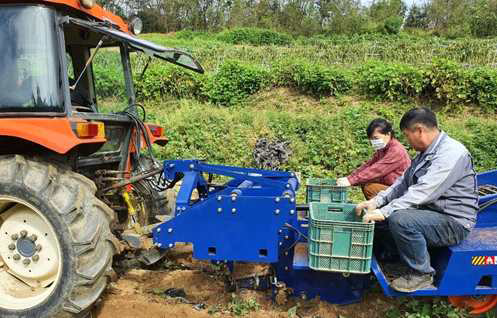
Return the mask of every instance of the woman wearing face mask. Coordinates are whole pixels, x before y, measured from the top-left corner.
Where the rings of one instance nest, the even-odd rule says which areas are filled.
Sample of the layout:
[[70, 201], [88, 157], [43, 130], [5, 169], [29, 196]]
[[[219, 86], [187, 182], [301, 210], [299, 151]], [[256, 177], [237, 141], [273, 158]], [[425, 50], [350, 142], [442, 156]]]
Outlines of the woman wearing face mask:
[[384, 190], [394, 183], [397, 178], [403, 174], [406, 169], [410, 166], [411, 162], [409, 155], [403, 145], [395, 138], [391, 123], [384, 119], [380, 118], [371, 121], [366, 130], [367, 136], [375, 152], [372, 158], [350, 174], [349, 176], [337, 179], [337, 185], [342, 186], [351, 186], [360, 185], [367, 200], [376, 196], [380, 191]]

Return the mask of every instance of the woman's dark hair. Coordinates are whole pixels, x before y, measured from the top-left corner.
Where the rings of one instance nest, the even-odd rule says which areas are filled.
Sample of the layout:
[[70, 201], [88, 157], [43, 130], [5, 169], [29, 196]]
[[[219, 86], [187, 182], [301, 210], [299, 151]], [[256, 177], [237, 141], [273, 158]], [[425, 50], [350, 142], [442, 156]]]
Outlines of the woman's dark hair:
[[392, 124], [386, 120], [382, 118], [377, 118], [370, 122], [366, 130], [367, 136], [369, 138], [371, 138], [376, 129], [379, 128], [379, 132], [386, 135], [386, 134], [390, 133], [392, 138], [393, 136], [394, 138], [394, 132], [392, 126]]

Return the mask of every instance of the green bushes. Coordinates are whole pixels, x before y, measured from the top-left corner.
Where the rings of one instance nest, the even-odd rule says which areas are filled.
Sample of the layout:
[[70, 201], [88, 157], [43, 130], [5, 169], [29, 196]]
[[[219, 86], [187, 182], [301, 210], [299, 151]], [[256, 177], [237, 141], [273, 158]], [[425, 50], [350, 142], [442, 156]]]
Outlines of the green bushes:
[[107, 52], [103, 51], [95, 57], [93, 65], [93, 70], [95, 77], [95, 86], [96, 92], [99, 97], [125, 97], [125, 86], [122, 66], [119, 54], [112, 52]]
[[[142, 78], [141, 75], [146, 59], [133, 58], [135, 69], [135, 82], [138, 99], [158, 99], [168, 95], [178, 98], [194, 98], [220, 105], [231, 106], [242, 102], [262, 89], [274, 87], [290, 87], [303, 94], [318, 98], [351, 94], [362, 95], [375, 99], [391, 101], [402, 101], [417, 100], [424, 103], [451, 107], [463, 104], [477, 106], [486, 111], [497, 112], [497, 70], [487, 67], [468, 68], [461, 64], [444, 59], [439, 59], [428, 65], [416, 66], [401, 63], [369, 62], [350, 70], [339, 66], [327, 66], [301, 59], [282, 59], [274, 61], [268, 61], [265, 67], [236, 60], [221, 61], [216, 70], [201, 75], [164, 62], [153, 61]], [[100, 54], [93, 67], [96, 77], [97, 96], [104, 97], [116, 96], [125, 97], [125, 91], [122, 70], [117, 52], [108, 51]]]
[[497, 110], [497, 70], [480, 67], [473, 70], [471, 72], [470, 84], [471, 88], [471, 100], [476, 104], [480, 105], [486, 110]]
[[277, 66], [275, 73], [277, 77], [275, 81], [280, 86], [287, 86], [295, 88], [302, 93], [313, 96], [318, 98], [328, 96], [338, 96], [343, 94], [350, 90], [352, 86], [352, 81], [348, 75], [343, 69], [335, 68], [329, 68], [314, 64], [302, 62], [295, 63], [289, 63]]
[[198, 97], [201, 93], [205, 78], [193, 72], [185, 70], [179, 67], [162, 63], [156, 63], [150, 66], [142, 78], [141, 79], [141, 74], [136, 76], [135, 81], [134, 80], [137, 93], [137, 97], [141, 99], [157, 99], [166, 96], [172, 96], [177, 98]]
[[404, 101], [409, 98], [421, 96], [426, 87], [427, 81], [424, 71], [412, 66], [397, 64], [388, 64], [377, 62], [367, 64], [358, 70], [358, 83], [361, 92], [371, 97], [389, 100], [393, 100]]
[[290, 45], [293, 41], [290, 35], [266, 29], [250, 28], [236, 28], [236, 29], [224, 31], [218, 35], [218, 39], [225, 42], [232, 44], [246, 44], [258, 46], [265, 45], [273, 45], [286, 46]]
[[233, 105], [243, 101], [247, 97], [257, 92], [262, 88], [269, 84], [269, 73], [265, 70], [253, 66], [247, 65], [234, 61], [229, 61], [224, 63], [216, 73], [206, 81], [203, 94], [209, 102], [222, 105]]
[[297, 63], [277, 64], [271, 71], [236, 61], [225, 61], [213, 75], [200, 75], [171, 65], [156, 63], [150, 66], [143, 78], [137, 76], [135, 80], [138, 99], [158, 99], [164, 96], [172, 96], [178, 98], [194, 98], [220, 105], [229, 106], [243, 102], [248, 97], [267, 87], [274, 85], [292, 87], [304, 93], [318, 98], [328, 96], [338, 96], [347, 92], [352, 87], [352, 81], [347, 73], [341, 69], [326, 68], [308, 63]]
[[497, 111], [497, 71], [483, 67], [469, 69], [451, 61], [441, 59], [435, 61], [432, 65], [424, 67], [415, 67], [403, 64], [369, 63], [359, 69], [357, 74], [359, 91], [371, 97], [388, 100], [404, 101], [414, 98], [430, 103], [445, 105], [473, 104], [479, 106], [487, 111]]
[[438, 60], [427, 70], [427, 77], [429, 81], [429, 86], [427, 88], [432, 98], [444, 104], [458, 104], [471, 102], [470, 95], [471, 90], [469, 78], [469, 72], [461, 67], [461, 66], [453, 62], [445, 60]]
[[394, 16], [386, 19], [384, 23], [382, 32], [388, 34], [399, 34], [403, 21], [402, 17]]

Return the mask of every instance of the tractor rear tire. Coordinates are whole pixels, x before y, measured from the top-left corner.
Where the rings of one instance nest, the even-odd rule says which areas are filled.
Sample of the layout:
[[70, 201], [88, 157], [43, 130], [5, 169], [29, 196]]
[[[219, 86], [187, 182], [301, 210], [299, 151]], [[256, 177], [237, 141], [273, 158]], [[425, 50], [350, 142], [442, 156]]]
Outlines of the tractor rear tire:
[[47, 317], [54, 318], [84, 317], [89, 314], [93, 304], [98, 300], [105, 289], [112, 271], [112, 259], [117, 250], [116, 240], [109, 228], [115, 216], [111, 209], [95, 197], [96, 187], [92, 181], [81, 175], [59, 166], [38, 160], [25, 158], [19, 155], [0, 156], [0, 317], [7, 318]]

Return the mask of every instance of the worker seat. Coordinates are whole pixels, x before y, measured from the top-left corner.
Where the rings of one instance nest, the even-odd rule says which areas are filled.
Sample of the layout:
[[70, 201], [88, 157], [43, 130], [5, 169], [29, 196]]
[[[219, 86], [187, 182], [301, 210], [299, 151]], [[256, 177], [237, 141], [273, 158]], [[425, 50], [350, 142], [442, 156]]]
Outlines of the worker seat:
[[466, 239], [458, 245], [452, 246], [448, 248], [453, 252], [465, 252], [469, 251], [476, 252], [483, 252], [481, 253], [496, 251], [497, 253], [497, 226], [495, 227], [475, 228], [471, 230]]

